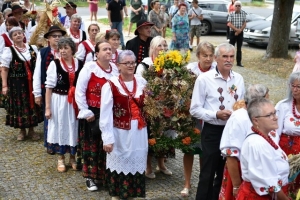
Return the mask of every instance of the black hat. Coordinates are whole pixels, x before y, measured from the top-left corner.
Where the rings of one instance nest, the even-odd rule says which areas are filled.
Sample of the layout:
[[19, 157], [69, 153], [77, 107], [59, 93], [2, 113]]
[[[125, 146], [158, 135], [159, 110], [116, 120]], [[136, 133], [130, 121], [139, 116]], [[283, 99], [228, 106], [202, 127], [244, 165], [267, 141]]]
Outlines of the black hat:
[[65, 9], [69, 7], [74, 8], [75, 8], [76, 10], [77, 6], [74, 2], [69, 1], [68, 4], [67, 2], [65, 7], [62, 7]]
[[19, 5], [15, 5], [11, 8], [12, 10], [12, 12], [8, 15], [9, 17], [14, 15], [12, 14], [19, 12], [23, 12], [24, 15], [27, 11], [28, 10], [24, 9]]
[[66, 31], [60, 29], [58, 26], [54, 25], [50, 27], [49, 31], [45, 34], [44, 33], [44, 38], [46, 38], [47, 39], [50, 33], [55, 32], [61, 32], [63, 36], [66, 34]]
[[154, 24], [146, 20], [142, 20], [138, 21], [136, 26], [137, 26], [136, 30], [134, 32], [135, 35], [138, 35], [138, 30], [137, 32], [138, 28], [139, 28], [143, 26], [153, 26]]

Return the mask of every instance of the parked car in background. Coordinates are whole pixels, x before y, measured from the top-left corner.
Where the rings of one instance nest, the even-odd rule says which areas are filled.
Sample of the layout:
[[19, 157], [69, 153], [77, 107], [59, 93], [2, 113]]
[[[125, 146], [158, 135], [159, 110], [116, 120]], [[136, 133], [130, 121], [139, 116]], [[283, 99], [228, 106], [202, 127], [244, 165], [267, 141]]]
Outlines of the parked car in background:
[[[201, 35], [206, 35], [212, 32], [226, 32], [227, 28], [227, 22], [228, 16], [227, 7], [229, 2], [224, 0], [201, 0], [200, 2], [199, 0], [199, 5], [203, 10], [203, 11], [202, 31]], [[261, 20], [265, 18], [263, 17], [255, 14], [249, 13], [246, 12], [247, 16], [247, 22], [259, 20]], [[193, 1], [191, 0], [187, 0], [191, 3]]]
[[[253, 44], [259, 46], [267, 46], [270, 38], [271, 27], [272, 23], [273, 15], [271, 15], [263, 20], [255, 21], [247, 23], [246, 27], [244, 30], [244, 42], [246, 42], [249, 44]], [[289, 40], [289, 45], [291, 46], [295, 46], [299, 44], [299, 40], [296, 35], [296, 31], [297, 21], [300, 17], [300, 12], [298, 11], [293, 11], [290, 29]]]

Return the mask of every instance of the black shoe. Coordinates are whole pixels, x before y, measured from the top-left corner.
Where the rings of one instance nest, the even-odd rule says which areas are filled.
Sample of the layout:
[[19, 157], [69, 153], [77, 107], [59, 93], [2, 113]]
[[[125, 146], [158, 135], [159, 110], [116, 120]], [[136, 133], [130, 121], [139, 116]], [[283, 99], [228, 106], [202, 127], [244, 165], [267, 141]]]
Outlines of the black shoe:
[[239, 67], [245, 67], [240, 63], [236, 65]]
[[126, 48], [123, 44], [122, 49], [123, 50], [127, 49]]
[[86, 181], [86, 185], [88, 190], [90, 191], [94, 191], [98, 190], [98, 188], [92, 179], [87, 178]]
[[189, 48], [189, 49], [192, 53], [193, 49], [193, 48]]

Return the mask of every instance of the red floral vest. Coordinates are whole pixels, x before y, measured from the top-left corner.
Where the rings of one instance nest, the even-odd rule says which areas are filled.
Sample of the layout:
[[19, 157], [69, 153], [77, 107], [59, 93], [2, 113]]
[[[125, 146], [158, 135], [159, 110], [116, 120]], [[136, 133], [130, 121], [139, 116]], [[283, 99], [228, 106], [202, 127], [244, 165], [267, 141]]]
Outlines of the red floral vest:
[[90, 80], [89, 80], [86, 92], [86, 96], [87, 104], [91, 107], [100, 108], [101, 94], [101, 90], [102, 86], [108, 81], [105, 78], [101, 77], [102, 78], [97, 77], [93, 72], [91, 75], [91, 76]]
[[142, 112], [143, 103], [145, 96], [143, 91], [143, 94], [137, 99], [134, 100], [140, 105], [136, 105], [139, 107], [138, 119], [136, 116], [132, 116], [133, 112], [132, 111], [132, 107], [134, 107], [130, 104], [135, 104], [134, 101], [129, 99], [129, 96], [121, 94], [116, 86], [111, 81], [107, 81], [110, 83], [113, 95], [113, 103], [114, 101], [113, 108], [113, 121], [114, 127], [121, 129], [128, 130], [132, 129], [131, 128], [131, 120], [136, 119], [139, 121], [139, 125], [140, 125], [145, 128], [146, 124], [146, 123], [143, 111]]

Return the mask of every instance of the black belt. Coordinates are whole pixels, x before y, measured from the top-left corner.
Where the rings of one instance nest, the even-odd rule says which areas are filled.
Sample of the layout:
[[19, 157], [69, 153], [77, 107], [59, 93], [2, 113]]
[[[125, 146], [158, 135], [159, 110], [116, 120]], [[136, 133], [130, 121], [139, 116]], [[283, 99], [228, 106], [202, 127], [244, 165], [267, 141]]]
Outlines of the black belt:
[[211, 127], [219, 128], [223, 128], [226, 126], [224, 125], [218, 125], [210, 124], [206, 122], [204, 122], [204, 126], [209, 127], [213, 128]]

